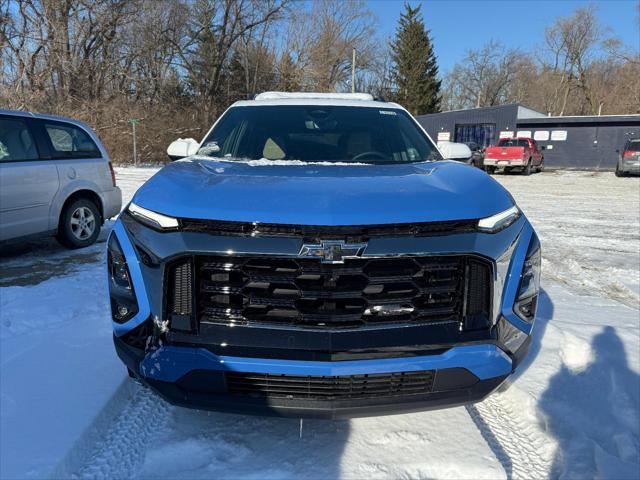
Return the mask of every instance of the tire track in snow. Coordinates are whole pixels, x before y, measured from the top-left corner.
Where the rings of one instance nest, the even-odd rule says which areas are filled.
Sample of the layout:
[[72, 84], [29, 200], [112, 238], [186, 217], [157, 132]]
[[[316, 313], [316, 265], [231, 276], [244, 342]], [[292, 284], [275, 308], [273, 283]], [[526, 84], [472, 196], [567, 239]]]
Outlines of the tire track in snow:
[[507, 479], [519, 479], [546, 478], [550, 475], [555, 451], [555, 441], [548, 437], [544, 431], [540, 429], [538, 423], [528, 420], [522, 411], [531, 407], [526, 402], [517, 403], [507, 394], [495, 393], [484, 401], [473, 405], [467, 405], [466, 409], [487, 443], [505, 469]]
[[142, 465], [149, 442], [154, 435], [165, 427], [167, 419], [171, 406], [158, 396], [153, 394], [148, 388], [136, 386], [137, 390], [129, 401], [124, 404], [120, 412], [99, 436], [99, 440], [89, 447], [90, 452], [83, 464], [73, 471], [73, 478], [110, 479], [125, 479], [133, 477]]

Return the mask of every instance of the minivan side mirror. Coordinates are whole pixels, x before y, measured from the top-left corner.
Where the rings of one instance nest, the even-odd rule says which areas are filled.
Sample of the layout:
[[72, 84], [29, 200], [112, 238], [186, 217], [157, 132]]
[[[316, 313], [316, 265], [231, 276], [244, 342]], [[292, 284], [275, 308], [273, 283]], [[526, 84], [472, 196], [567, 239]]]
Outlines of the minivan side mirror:
[[196, 154], [198, 150], [199, 144], [195, 139], [191, 138], [183, 139], [179, 138], [170, 144], [167, 149], [167, 153], [172, 162], [173, 161], [190, 156]]
[[466, 145], [461, 143], [449, 142], [441, 142], [437, 145], [440, 151], [445, 159], [464, 161], [468, 160], [472, 154], [470, 148]]

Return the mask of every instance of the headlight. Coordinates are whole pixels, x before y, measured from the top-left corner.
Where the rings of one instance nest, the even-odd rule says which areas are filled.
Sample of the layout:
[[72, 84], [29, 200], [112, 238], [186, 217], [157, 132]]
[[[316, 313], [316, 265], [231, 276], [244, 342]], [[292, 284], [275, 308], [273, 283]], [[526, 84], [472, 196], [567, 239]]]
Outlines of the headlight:
[[539, 290], [541, 269], [541, 249], [538, 237], [534, 234], [530, 242], [521, 275], [519, 289], [514, 308], [515, 313], [523, 320], [530, 322], [534, 319], [536, 311]]
[[112, 315], [113, 320], [118, 323], [123, 323], [132, 318], [138, 311], [138, 306], [126, 260], [116, 236], [112, 233], [108, 242], [108, 257], [107, 261], [109, 276], [109, 286]]
[[161, 214], [144, 208], [137, 205], [131, 202], [127, 210], [132, 216], [149, 227], [159, 230], [172, 230], [178, 228], [178, 219]]
[[514, 206], [506, 210], [490, 217], [483, 218], [478, 221], [478, 229], [483, 232], [490, 233], [496, 233], [512, 225], [520, 217], [521, 213], [517, 206]]

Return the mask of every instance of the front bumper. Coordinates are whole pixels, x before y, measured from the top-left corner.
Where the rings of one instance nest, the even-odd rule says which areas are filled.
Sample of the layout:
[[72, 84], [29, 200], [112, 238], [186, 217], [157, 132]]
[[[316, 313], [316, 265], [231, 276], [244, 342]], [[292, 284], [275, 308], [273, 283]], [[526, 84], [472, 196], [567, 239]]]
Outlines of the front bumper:
[[485, 166], [508, 167], [522, 167], [526, 165], [525, 161], [521, 159], [512, 159], [514, 160], [485, 158], [484, 163]]
[[[512, 371], [516, 360], [526, 353], [528, 342], [523, 345], [517, 355], [511, 358], [493, 344], [470, 345], [453, 348], [442, 354], [416, 357], [375, 360], [328, 362], [288, 361], [217, 356], [202, 348], [162, 347], [145, 356], [144, 351], [129, 346], [120, 338], [114, 336], [116, 351], [133, 375], [172, 404], [200, 409], [265, 415], [332, 419], [404, 413], [456, 406], [480, 401], [500, 386]], [[226, 372], [249, 372], [260, 374], [308, 376], [317, 378], [422, 371], [431, 371], [435, 375], [429, 393], [400, 394], [363, 398], [338, 398], [334, 399], [304, 398], [297, 396], [259, 397], [229, 393]]]
[[[337, 418], [407, 412], [441, 408], [481, 401], [504, 381], [526, 353], [533, 324], [520, 319], [513, 311], [526, 252], [535, 233], [523, 215], [515, 224], [496, 234], [463, 234], [447, 236], [382, 238], [370, 241], [368, 249], [372, 256], [389, 255], [422, 255], [426, 253], [477, 254], [494, 262], [492, 313], [495, 324], [489, 331], [452, 332], [437, 326], [444, 337], [440, 340], [431, 326], [407, 326], [382, 329], [320, 332], [243, 326], [221, 326], [202, 328], [197, 335], [168, 331], [155, 348], [135, 347], [126, 337], [146, 325], [157, 331], [163, 317], [163, 264], [186, 252], [237, 252], [295, 256], [300, 250], [300, 240], [285, 238], [245, 238], [181, 232], [159, 233], [135, 223], [125, 225], [122, 218], [117, 221], [112, 234], [117, 238], [127, 261], [139, 312], [125, 323], [114, 322], [114, 340], [118, 354], [133, 375], [173, 404], [204, 409], [283, 416]], [[427, 392], [356, 398], [311, 398], [240, 395], [228, 391], [226, 380], [231, 371], [251, 374], [288, 375], [335, 379], [344, 376], [432, 372], [435, 379]]]

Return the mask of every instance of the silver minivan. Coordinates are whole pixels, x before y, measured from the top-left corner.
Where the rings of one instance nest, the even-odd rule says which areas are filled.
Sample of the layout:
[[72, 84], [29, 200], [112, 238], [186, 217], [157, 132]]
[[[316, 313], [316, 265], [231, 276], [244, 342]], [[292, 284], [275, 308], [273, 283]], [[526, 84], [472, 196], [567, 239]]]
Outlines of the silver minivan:
[[116, 185], [115, 174], [107, 153], [95, 133], [84, 122], [62, 117], [5, 110], [0, 110], [0, 242], [43, 233], [54, 234], [61, 244], [70, 248], [80, 248], [94, 243], [105, 220], [118, 214], [121, 208], [121, 191]]

